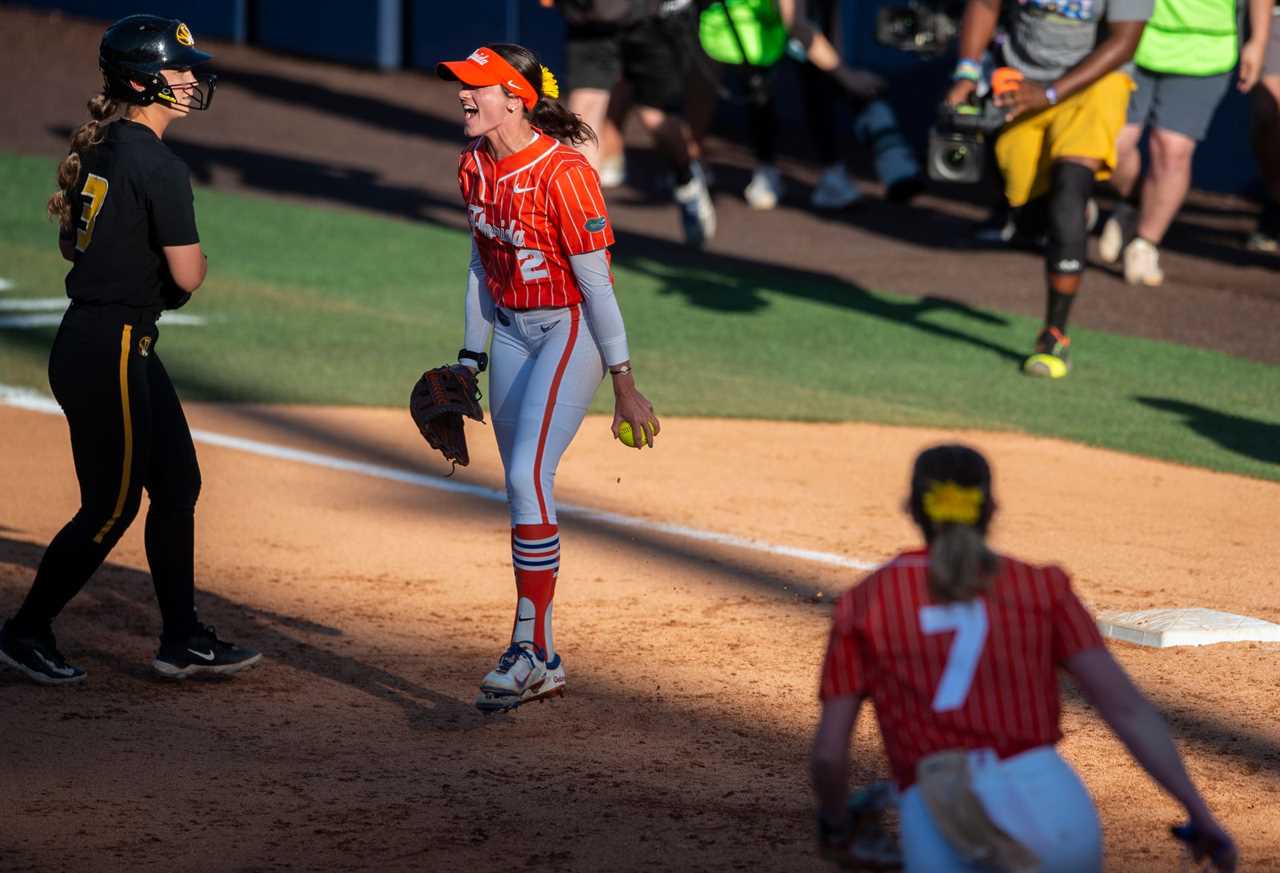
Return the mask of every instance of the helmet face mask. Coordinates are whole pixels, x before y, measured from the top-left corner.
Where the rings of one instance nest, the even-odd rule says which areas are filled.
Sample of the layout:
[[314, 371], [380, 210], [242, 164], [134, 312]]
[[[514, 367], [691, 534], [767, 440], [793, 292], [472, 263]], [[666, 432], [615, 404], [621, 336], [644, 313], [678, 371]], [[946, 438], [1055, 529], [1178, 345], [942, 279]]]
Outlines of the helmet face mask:
[[178, 20], [146, 15], [134, 15], [117, 21], [107, 29], [101, 42], [99, 64], [104, 80], [104, 90], [111, 99], [142, 107], [157, 102], [181, 112], [209, 109], [216, 86], [216, 76], [206, 75], [193, 83], [169, 84], [163, 75], [162, 70], [189, 70], [212, 59], [210, 55], [195, 48], [195, 41], [186, 25]]

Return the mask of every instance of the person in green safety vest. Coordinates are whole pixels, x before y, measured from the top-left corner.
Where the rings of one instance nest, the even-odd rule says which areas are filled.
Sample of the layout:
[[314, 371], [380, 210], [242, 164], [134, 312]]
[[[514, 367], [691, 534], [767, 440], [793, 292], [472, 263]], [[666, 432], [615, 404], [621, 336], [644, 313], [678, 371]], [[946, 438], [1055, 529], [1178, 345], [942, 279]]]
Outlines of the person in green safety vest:
[[[900, 131], [891, 107], [881, 97], [888, 84], [875, 73], [847, 65], [824, 30], [811, 20], [815, 15], [824, 20], [833, 18], [835, 8], [829, 0], [719, 0], [706, 4], [701, 15], [699, 37], [705, 56], [747, 80], [749, 97], [747, 101], [753, 151], [758, 165], [743, 195], [752, 208], [765, 210], [775, 208], [783, 192], [782, 176], [776, 165], [777, 122], [771, 73], [787, 54], [804, 64], [805, 71], [831, 85], [821, 96], [822, 105], [810, 108], [828, 121], [834, 118], [831, 100], [847, 98], [855, 116], [855, 133], [874, 148], [876, 169], [887, 188], [917, 193], [921, 177], [918, 161]], [[840, 209], [857, 200], [860, 195], [855, 190], [835, 201], [813, 201], [816, 208]], [[839, 170], [845, 190], [853, 188], [840, 161]], [[835, 133], [830, 131], [830, 148], [835, 149]], [[823, 163], [834, 164], [836, 155]], [[720, 71], [710, 71], [714, 79]]]
[[[1158, 0], [1135, 54], [1133, 76], [1136, 87], [1131, 97], [1125, 126], [1117, 141], [1118, 162], [1111, 183], [1124, 200], [1104, 225], [1099, 245], [1100, 257], [1110, 263], [1121, 261], [1127, 283], [1152, 287], [1162, 285], [1165, 276], [1159, 264], [1159, 245], [1182, 204], [1190, 187], [1192, 157], [1198, 143], [1204, 139], [1215, 111], [1230, 86], [1233, 71], [1238, 67], [1237, 88], [1246, 94], [1255, 86], [1262, 72], [1274, 0], [1241, 0], [1248, 3], [1250, 38], [1240, 47], [1236, 0]], [[1150, 162], [1140, 190], [1138, 184], [1142, 169], [1139, 140], [1148, 127]]]
[[1251, 93], [1251, 138], [1255, 157], [1263, 183], [1264, 205], [1256, 228], [1245, 243], [1250, 250], [1273, 253], [1280, 252], [1280, 0], [1276, 0], [1273, 12], [1270, 35], [1262, 76]]

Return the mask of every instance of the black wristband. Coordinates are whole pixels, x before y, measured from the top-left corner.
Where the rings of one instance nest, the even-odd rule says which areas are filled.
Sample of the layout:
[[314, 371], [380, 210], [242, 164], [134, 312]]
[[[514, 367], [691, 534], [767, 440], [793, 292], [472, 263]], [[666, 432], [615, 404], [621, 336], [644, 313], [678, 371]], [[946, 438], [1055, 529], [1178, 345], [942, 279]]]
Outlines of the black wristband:
[[464, 348], [458, 351], [458, 358], [460, 362], [463, 359], [473, 360], [477, 365], [477, 372], [483, 372], [487, 369], [488, 361], [488, 355], [483, 352], [474, 352]]

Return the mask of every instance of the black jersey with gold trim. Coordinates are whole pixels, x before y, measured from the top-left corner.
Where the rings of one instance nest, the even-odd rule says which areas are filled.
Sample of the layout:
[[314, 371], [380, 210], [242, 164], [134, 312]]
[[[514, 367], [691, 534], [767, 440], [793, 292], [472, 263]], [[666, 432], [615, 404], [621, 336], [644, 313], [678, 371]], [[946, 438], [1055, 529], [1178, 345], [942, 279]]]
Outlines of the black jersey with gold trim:
[[122, 119], [108, 125], [103, 142], [83, 154], [80, 180], [69, 193], [72, 223], [68, 236], [74, 236], [74, 264], [66, 279], [67, 294], [72, 300], [87, 304], [117, 304], [158, 312], [165, 307], [165, 291], [173, 286], [163, 248], [199, 243], [188, 167], [146, 126]]

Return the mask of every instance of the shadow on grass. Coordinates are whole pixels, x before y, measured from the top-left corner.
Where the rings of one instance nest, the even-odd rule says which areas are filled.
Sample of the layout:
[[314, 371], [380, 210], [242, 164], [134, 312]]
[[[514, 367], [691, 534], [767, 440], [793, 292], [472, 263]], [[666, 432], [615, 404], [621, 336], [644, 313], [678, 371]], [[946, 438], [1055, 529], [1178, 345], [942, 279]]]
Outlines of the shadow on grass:
[[1280, 425], [1212, 409], [1195, 403], [1167, 398], [1136, 396], [1136, 400], [1147, 407], [1181, 416], [1187, 427], [1229, 451], [1260, 462], [1280, 465]]

